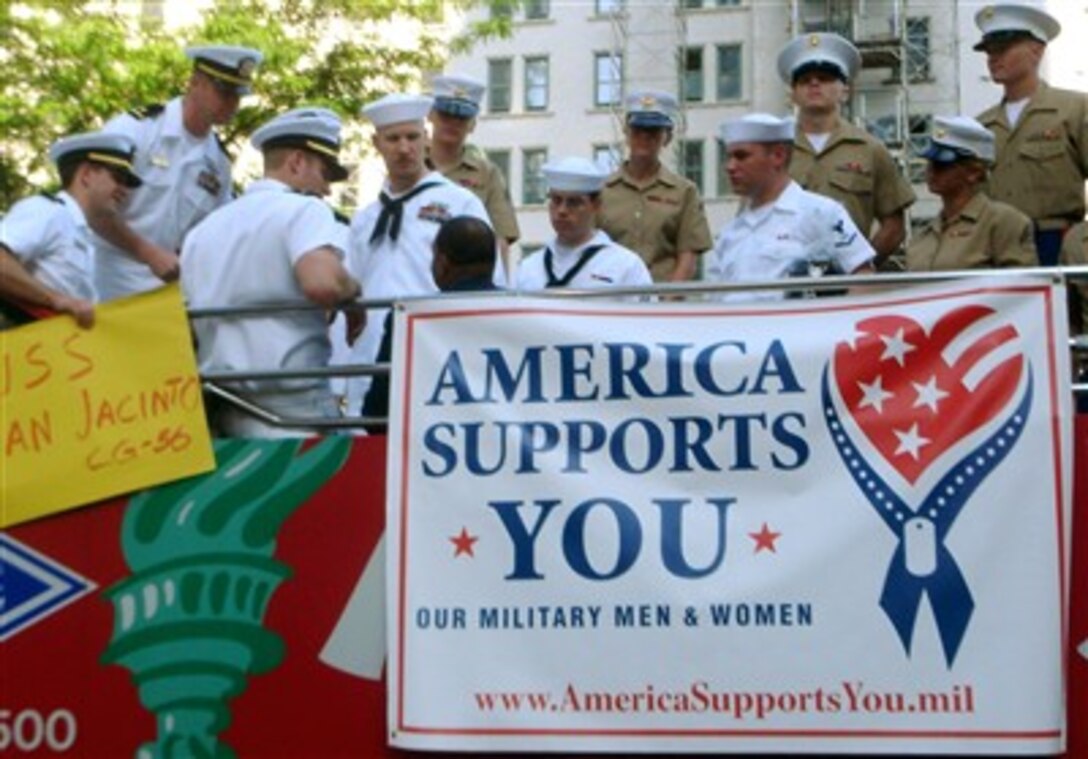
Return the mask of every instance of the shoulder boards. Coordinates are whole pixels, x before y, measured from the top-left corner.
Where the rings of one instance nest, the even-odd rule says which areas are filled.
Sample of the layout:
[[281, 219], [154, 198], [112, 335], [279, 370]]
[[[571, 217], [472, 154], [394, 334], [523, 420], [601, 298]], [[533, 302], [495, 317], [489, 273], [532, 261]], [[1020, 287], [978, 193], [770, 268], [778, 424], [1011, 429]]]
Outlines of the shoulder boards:
[[339, 223], [350, 226], [351, 221], [350, 217], [338, 210], [334, 208], [332, 208], [335, 220]]
[[140, 120], [157, 117], [165, 110], [165, 104], [153, 104], [142, 106], [129, 110], [128, 114], [133, 117]]
[[290, 189], [290, 192], [319, 200], [328, 208], [335, 218], [336, 222], [350, 226], [350, 217], [346, 215], [330, 204], [318, 193], [294, 189]]
[[41, 192], [40, 196], [52, 202], [63, 205], [63, 202], [60, 198], [53, 194], [48, 192]]

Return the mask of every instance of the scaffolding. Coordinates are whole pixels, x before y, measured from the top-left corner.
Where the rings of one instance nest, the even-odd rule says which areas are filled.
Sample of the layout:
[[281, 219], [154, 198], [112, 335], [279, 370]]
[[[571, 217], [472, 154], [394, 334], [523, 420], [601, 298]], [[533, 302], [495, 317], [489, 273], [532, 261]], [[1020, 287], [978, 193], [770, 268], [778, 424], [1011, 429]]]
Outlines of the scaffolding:
[[685, 127], [684, 98], [680, 90], [682, 85], [678, 57], [684, 48], [687, 37], [687, 14], [683, 12], [683, 0], [674, 2], [615, 3], [608, 14], [612, 24], [613, 49], [621, 58], [621, 97], [612, 103], [615, 145], [623, 145], [623, 98], [628, 93], [641, 90], [655, 90], [673, 95], [678, 103], [677, 136], [682, 135]]

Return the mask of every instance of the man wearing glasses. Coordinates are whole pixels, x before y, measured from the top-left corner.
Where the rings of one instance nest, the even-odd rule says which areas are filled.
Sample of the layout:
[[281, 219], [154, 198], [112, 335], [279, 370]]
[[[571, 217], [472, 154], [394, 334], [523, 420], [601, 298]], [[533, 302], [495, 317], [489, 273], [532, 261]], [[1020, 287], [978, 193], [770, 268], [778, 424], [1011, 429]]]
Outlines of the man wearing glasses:
[[653, 283], [646, 265], [638, 254], [616, 243], [604, 232], [598, 229], [596, 220], [601, 210], [601, 192], [607, 176], [595, 163], [583, 158], [571, 157], [547, 164], [542, 168], [548, 187], [549, 218], [556, 235], [545, 249], [523, 260], [517, 273], [517, 289], [526, 291], [550, 288], [594, 288], [646, 286]]
[[103, 301], [152, 289], [178, 277], [179, 253], [185, 234], [210, 213], [231, 199], [231, 162], [212, 127], [229, 123], [237, 112], [241, 97], [251, 91], [253, 72], [262, 59], [260, 51], [244, 47], [217, 45], [189, 48], [184, 52], [194, 63], [185, 94], [162, 106], [151, 106], [117, 116], [106, 124], [104, 131], [128, 136], [137, 146], [137, 171], [146, 181], [123, 212], [112, 222], [97, 229], [96, 286]]
[[94, 252], [89, 225], [119, 213], [131, 189], [140, 187], [141, 179], [133, 170], [134, 143], [125, 136], [98, 132], [73, 135], [60, 140], [50, 148], [49, 155], [59, 171], [63, 190], [56, 195], [42, 194], [23, 199], [13, 206], [0, 225], [0, 326], [10, 326], [57, 313], [70, 314], [82, 328], [92, 326], [96, 296], [92, 275]]

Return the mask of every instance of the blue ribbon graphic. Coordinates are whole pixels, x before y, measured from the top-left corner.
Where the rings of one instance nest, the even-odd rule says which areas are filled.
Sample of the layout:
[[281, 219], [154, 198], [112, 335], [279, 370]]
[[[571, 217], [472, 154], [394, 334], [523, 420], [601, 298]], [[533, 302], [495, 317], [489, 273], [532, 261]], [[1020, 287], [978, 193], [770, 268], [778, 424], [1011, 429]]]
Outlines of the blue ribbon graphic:
[[822, 397], [824, 415], [834, 444], [858, 487], [898, 539], [885, 579], [879, 604], [894, 626], [909, 657], [914, 626], [923, 594], [928, 594], [948, 667], [952, 667], [974, 608], [974, 601], [963, 574], [944, 541], [956, 518], [975, 490], [1009, 453], [1022, 433], [1030, 411], [1033, 384], [1030, 372], [1023, 398], [1018, 406], [993, 434], [967, 454], [940, 479], [916, 511], [910, 509], [858, 452], [833, 405], [830, 390], [830, 369], [828, 365], [823, 374]]

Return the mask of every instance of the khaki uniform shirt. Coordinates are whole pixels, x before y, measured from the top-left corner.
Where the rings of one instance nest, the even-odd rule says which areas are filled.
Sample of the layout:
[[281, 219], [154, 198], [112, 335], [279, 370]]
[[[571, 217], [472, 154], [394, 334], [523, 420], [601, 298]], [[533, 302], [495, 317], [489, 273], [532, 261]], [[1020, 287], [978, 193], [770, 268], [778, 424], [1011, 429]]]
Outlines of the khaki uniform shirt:
[[661, 166], [656, 175], [644, 183], [637, 182], [626, 174], [626, 164], [608, 178], [602, 191], [602, 206], [597, 225], [619, 244], [637, 252], [649, 266], [654, 282], [667, 281], [674, 270], [678, 251], [689, 251], [700, 254], [711, 248], [713, 241], [701, 199], [694, 183]]
[[1036, 266], [1038, 262], [1030, 219], [1010, 206], [990, 199], [980, 192], [953, 218], [945, 223], [939, 216], [911, 241], [906, 254], [907, 270], [912, 271], [938, 271], [1025, 266]]
[[1040, 224], [1040, 229], [1057, 228], [1084, 217], [1084, 183], [1088, 173], [1088, 94], [1053, 88], [1043, 83], [1026, 105], [1014, 128], [1007, 121], [1004, 101], [979, 115], [978, 120], [995, 134], [997, 159], [991, 171], [988, 194], [995, 199], [1012, 205]]
[[823, 150], [817, 153], [803, 131], [797, 130], [789, 175], [805, 189], [837, 200], [845, 207], [855, 224], [867, 237], [871, 235], [874, 221], [903, 211], [915, 201], [915, 195], [909, 184], [899, 172], [888, 150], [868, 133], [846, 122], [840, 121], [839, 126], [831, 133]]
[[[1059, 261], [1062, 266], [1079, 266], [1088, 265], [1088, 223], [1081, 222], [1070, 229], [1064, 238], [1060, 253]], [[1088, 280], [1078, 278], [1070, 288], [1070, 324], [1072, 334], [1085, 334], [1088, 330]], [[1082, 363], [1088, 364], [1088, 359], [1082, 359]]]
[[447, 178], [474, 193], [484, 204], [493, 228], [498, 236], [511, 244], [519, 238], [520, 232], [510, 197], [501, 171], [477, 149], [467, 146], [463, 149], [460, 163], [441, 172]]

